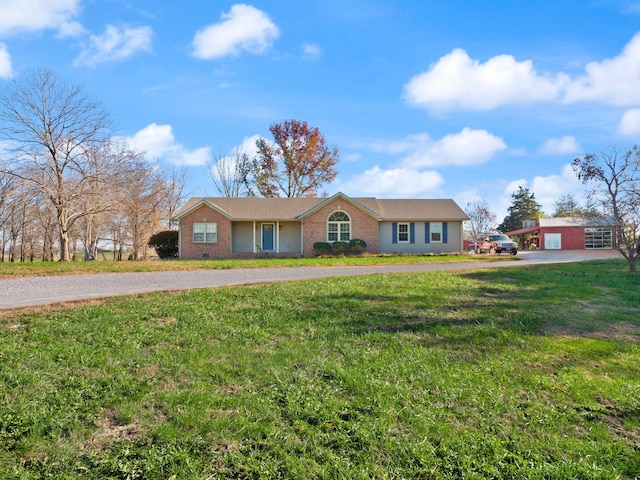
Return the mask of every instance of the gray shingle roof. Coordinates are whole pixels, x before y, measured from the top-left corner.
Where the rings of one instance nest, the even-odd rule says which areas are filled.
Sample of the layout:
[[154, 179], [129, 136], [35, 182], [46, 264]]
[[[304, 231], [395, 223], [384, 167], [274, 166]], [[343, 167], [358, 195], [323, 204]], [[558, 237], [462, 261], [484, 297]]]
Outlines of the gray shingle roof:
[[330, 198], [283, 198], [213, 197], [195, 197], [190, 199], [175, 216], [177, 220], [199, 205], [205, 202], [216, 207], [225, 213], [233, 220], [295, 220], [303, 218], [305, 214], [339, 195], [370, 212], [374, 216], [382, 220], [441, 220], [460, 221], [468, 219], [464, 211], [451, 199], [378, 199], [371, 197], [353, 198], [338, 194]]

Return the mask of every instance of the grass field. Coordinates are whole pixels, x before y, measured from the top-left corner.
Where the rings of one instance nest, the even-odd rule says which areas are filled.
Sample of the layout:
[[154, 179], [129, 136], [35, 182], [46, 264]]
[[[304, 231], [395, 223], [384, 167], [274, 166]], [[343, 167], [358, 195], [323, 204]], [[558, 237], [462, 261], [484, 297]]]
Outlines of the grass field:
[[148, 295], [92, 302], [72, 309], [38, 309], [3, 314], [0, 320], [0, 478], [140, 478], [447, 479], [451, 478], [622, 479], [640, 477], [640, 275], [631, 274], [623, 261], [612, 260], [520, 268], [366, 276]]
[[0, 278], [53, 275], [104, 273], [145, 272], [191, 270], [208, 269], [259, 268], [279, 267], [286, 268], [305, 266], [316, 266], [320, 267], [350, 265], [402, 264], [470, 262], [515, 261], [520, 259], [510, 255], [497, 255], [443, 254], [439, 255], [427, 254], [425, 255], [368, 255], [348, 257], [283, 258], [270, 258], [239, 260], [178, 260], [162, 261], [158, 260], [138, 261], [42, 262], [0, 262]]

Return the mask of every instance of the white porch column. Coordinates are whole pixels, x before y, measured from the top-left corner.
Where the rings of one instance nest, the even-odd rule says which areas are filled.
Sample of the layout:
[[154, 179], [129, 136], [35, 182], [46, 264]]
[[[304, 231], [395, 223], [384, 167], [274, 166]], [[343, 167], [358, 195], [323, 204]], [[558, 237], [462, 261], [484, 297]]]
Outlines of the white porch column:
[[252, 249], [253, 253], [257, 253], [256, 246], [257, 245], [256, 238], [256, 223], [257, 222], [253, 221], [253, 245]]

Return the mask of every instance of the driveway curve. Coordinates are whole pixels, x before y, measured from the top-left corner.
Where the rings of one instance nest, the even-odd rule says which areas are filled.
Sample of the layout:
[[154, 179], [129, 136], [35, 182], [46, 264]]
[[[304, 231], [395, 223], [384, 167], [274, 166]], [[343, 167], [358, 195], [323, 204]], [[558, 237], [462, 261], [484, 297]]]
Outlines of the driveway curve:
[[173, 291], [260, 283], [264, 283], [346, 276], [443, 270], [455, 270], [517, 267], [536, 264], [584, 261], [603, 258], [620, 258], [619, 253], [610, 251], [527, 251], [520, 254], [521, 261], [484, 262], [465, 262], [442, 264], [392, 265], [331, 267], [265, 268], [250, 269], [204, 270], [138, 273], [93, 274], [37, 277], [30, 277], [0, 280], [0, 309], [6, 309], [44, 305], [57, 303], [163, 291]]

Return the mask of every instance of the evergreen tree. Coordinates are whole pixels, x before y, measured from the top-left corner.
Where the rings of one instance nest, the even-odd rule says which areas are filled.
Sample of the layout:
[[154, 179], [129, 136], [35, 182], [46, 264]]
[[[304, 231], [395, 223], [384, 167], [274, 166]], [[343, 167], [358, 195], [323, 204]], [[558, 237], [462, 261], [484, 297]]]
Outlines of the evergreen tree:
[[498, 226], [498, 230], [502, 232], [507, 232], [517, 230], [523, 228], [523, 220], [536, 220], [544, 215], [541, 210], [541, 206], [535, 199], [535, 195], [526, 188], [519, 186], [518, 191], [512, 194], [512, 204], [508, 209], [508, 214], [504, 219], [502, 223]]
[[582, 209], [578, 203], [575, 199], [570, 193], [566, 195], [561, 195], [559, 199], [554, 202], [555, 212], [551, 215], [554, 217], [578, 217], [582, 216]]

